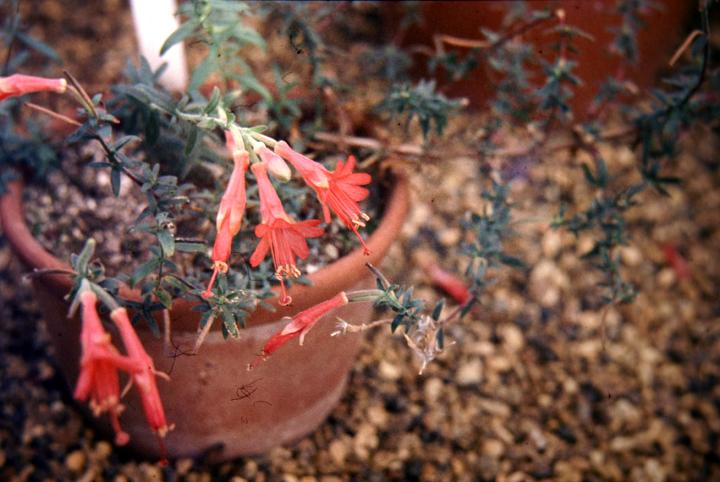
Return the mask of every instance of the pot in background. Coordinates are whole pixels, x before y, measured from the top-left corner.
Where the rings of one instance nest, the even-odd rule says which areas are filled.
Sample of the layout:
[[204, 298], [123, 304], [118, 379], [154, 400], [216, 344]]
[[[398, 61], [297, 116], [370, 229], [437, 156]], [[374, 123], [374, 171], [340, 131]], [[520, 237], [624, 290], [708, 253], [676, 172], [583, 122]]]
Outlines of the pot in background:
[[[528, 8], [534, 10], [563, 8], [566, 13], [566, 24], [577, 27], [593, 36], [595, 41], [579, 38], [574, 42], [579, 52], [569, 57], [579, 63], [572, 72], [582, 80], [583, 85], [574, 87], [575, 94], [570, 103], [578, 121], [587, 119], [589, 106], [604, 81], [618, 70], [620, 58], [607, 49], [615, 35], [608, 29], [621, 27], [621, 17], [615, 12], [616, 2], [592, 0], [538, 0], [526, 3]], [[625, 69], [624, 78], [633, 82], [642, 91], [653, 85], [659, 73], [667, 64], [675, 49], [681, 44], [684, 27], [697, 9], [697, 2], [684, 0], [665, 0], [657, 3], [660, 8], [643, 15], [644, 25], [640, 30], [637, 40], [638, 64]], [[468, 39], [483, 40], [482, 28], [499, 31], [508, 8], [515, 2], [495, 0], [483, 1], [459, 1], [453, 2], [433, 1], [419, 2], [424, 22], [409, 29], [403, 41], [405, 47], [418, 44], [433, 47], [433, 34], [444, 34]], [[481, 53], [479, 67], [459, 81], [452, 82], [440, 76], [440, 85], [449, 84], [444, 91], [449, 97], [468, 97], [472, 109], [485, 109], [494, 95], [494, 83], [484, 67], [484, 58]], [[385, 19], [389, 24], [386, 31], [396, 32], [402, 15], [402, 5], [393, 5], [388, 9]], [[546, 44], [552, 38], [543, 33], [549, 24], [530, 31], [522, 37], [534, 45], [543, 40]], [[423, 64], [412, 72], [417, 78], [434, 77], [424, 67], [427, 57], [414, 57], [416, 65]], [[551, 62], [555, 52], [538, 50], [537, 54]], [[469, 51], [446, 46], [446, 51], [456, 51], [463, 55]], [[543, 73], [537, 70], [534, 77], [541, 77]]]
[[[294, 285], [290, 291], [294, 301], [291, 306], [278, 308], [274, 313], [258, 309], [250, 318], [239, 339], [224, 340], [217, 322], [196, 356], [181, 355], [192, 349], [200, 314], [191, 310], [194, 303], [184, 300], [174, 300], [172, 314], [174, 353], [164, 355], [162, 339], [156, 338], [143, 323], [138, 326], [138, 334], [159, 370], [169, 373], [172, 381], [157, 380], [168, 421], [177, 425], [165, 440], [169, 457], [197, 456], [211, 450], [215, 460], [263, 453], [276, 446], [296, 440], [315, 429], [328, 415], [341, 396], [361, 342], [362, 336], [330, 337], [336, 315], [357, 324], [370, 321], [373, 311], [371, 303], [354, 303], [340, 308], [322, 318], [307, 336], [301, 348], [294, 339], [250, 372], [246, 370], [269, 337], [287, 323], [281, 316], [290, 316], [344, 290], [373, 287], [374, 282], [364, 263], [379, 264], [400, 231], [408, 208], [408, 183], [401, 174], [395, 177], [379, 226], [367, 240], [372, 255], [366, 256], [358, 249], [308, 276], [313, 286]], [[72, 286], [68, 276], [48, 275], [33, 278], [33, 286], [50, 334], [56, 360], [70, 387], [74, 386], [79, 372], [80, 346], [80, 319], [67, 319], [68, 304], [64, 298]], [[0, 220], [4, 234], [16, 255], [31, 269], [69, 268], [66, 264], [49, 253], [33, 238], [24, 218], [21, 182], [9, 184], [9, 192], [0, 197]], [[131, 438], [128, 446], [145, 456], [160, 457], [159, 446], [146, 423], [139, 398], [133, 389], [124, 401], [126, 408], [120, 422]], [[125, 298], [138, 298], [139, 293], [123, 287], [120, 294]], [[109, 423], [93, 417], [110, 434]]]

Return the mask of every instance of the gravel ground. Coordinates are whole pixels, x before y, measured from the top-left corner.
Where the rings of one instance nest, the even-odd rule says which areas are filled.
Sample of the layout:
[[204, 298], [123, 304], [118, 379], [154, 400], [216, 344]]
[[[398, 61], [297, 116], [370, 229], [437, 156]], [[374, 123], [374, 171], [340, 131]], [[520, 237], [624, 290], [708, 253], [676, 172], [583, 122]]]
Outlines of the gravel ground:
[[[716, 288], [720, 272], [717, 259], [719, 198], [717, 165], [712, 170], [710, 144], [696, 153], [682, 152], [677, 170], [687, 181], [684, 189], [673, 188], [670, 199], [649, 195], [633, 214], [634, 244], [621, 255], [642, 292], [634, 304], [609, 311], [603, 330], [598, 310], [587, 307], [598, 276], [577, 258], [587, 241], [547, 229], [551, 206], [537, 201], [537, 186], [545, 186], [546, 197], [552, 197], [552, 182], [578, 191], [581, 174], [569, 156], [558, 155], [556, 163], [569, 165], [563, 170], [534, 166], [510, 184], [517, 209], [514, 219], [531, 221], [520, 225], [514, 249], [532, 267], [526, 272], [497, 272], [499, 282], [483, 298], [482, 308], [448, 333], [455, 343], [419, 377], [414, 357], [399, 337], [391, 337], [384, 331], [372, 332], [353, 370], [348, 391], [327, 422], [293, 447], [277, 449], [263, 458], [241, 459], [214, 467], [199, 460], [179, 460], [164, 468], [134, 459], [92, 432], [64, 392], [44, 343], [39, 316], [21, 269], [4, 245], [0, 250], [3, 331], [0, 336], [2, 426], [0, 430], [0, 478], [7, 480], [79, 479], [84, 480], [329, 480], [634, 480], [638, 481], [717, 480], [720, 476], [717, 448], [720, 431], [720, 324]], [[400, 281], [417, 283], [420, 295], [431, 301], [438, 297], [408, 255], [435, 243], [437, 252], [456, 244], [460, 233], [451, 223], [459, 204], [480, 208], [478, 182], [467, 182], [476, 172], [474, 161], [453, 160], [439, 180], [431, 170], [414, 175], [416, 197], [401, 242], [391, 253], [386, 272]], [[682, 279], [667, 265], [660, 246], [667, 242], [678, 243], [690, 266], [691, 279]], [[621, 167], [631, 152], [622, 146], [605, 152], [611, 169]], [[462, 261], [449, 254], [442, 259], [449, 268]], [[428, 244], [428, 229], [435, 234]]]
[[[625, 267], [642, 292], [633, 304], [609, 310], [603, 325], [596, 302], [598, 274], [577, 256], [587, 250], [589, 239], [552, 231], [548, 226], [560, 199], [571, 194], [583, 206], [593, 195], [584, 189], [579, 159], [561, 151], [539, 165], [528, 159], [523, 169], [512, 169], [511, 191], [518, 223], [512, 250], [531, 267], [524, 271], [497, 271], [498, 282], [485, 295], [479, 309], [449, 331], [448, 338], [456, 342], [419, 377], [416, 360], [401, 338], [382, 331], [371, 332], [351, 374], [349, 387], [338, 406], [318, 430], [292, 447], [276, 449], [265, 456], [211, 465], [200, 459], [176, 460], [167, 467], [135, 459], [95, 433], [75, 408], [54, 367], [28, 283], [22, 278], [23, 270], [0, 237], [0, 374], [0, 480], [210, 481], [215, 480], [331, 481], [348, 480], [646, 481], [650, 482], [720, 480], [720, 307], [717, 296], [720, 262], [716, 255], [720, 240], [720, 177], [717, 160], [718, 140], [711, 132], [697, 132], [687, 140], [671, 170], [686, 180], [682, 187], [672, 187], [670, 198], [644, 194], [641, 206], [630, 213], [634, 242], [620, 253]], [[463, 266], [451, 248], [460, 241], [458, 211], [482, 209], [481, 187], [486, 180], [479, 172], [477, 160], [457, 157], [438, 167], [413, 171], [413, 206], [400, 241], [390, 253], [385, 273], [400, 282], [417, 284], [417, 293], [432, 303], [439, 297], [413, 259], [419, 253], [432, 253], [449, 269]], [[611, 172], [631, 173], [634, 154], [623, 146], [602, 148]], [[680, 278], [662, 253], [666, 243], [676, 247], [689, 264], [690, 278]]]

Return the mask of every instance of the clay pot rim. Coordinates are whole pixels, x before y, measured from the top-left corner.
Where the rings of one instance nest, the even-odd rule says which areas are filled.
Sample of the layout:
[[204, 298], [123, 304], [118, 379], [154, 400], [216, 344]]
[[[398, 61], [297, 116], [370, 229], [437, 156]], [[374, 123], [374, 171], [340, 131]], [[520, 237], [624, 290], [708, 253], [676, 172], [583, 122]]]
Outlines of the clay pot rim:
[[[289, 307], [281, 307], [277, 304], [278, 296], [265, 300], [277, 309], [273, 312], [258, 307], [248, 319], [248, 326], [264, 324], [307, 308], [340, 291], [350, 287], [368, 274], [364, 263], [379, 263], [401, 230], [409, 205], [409, 188], [407, 176], [400, 170], [392, 170], [391, 175], [391, 188], [380, 223], [366, 242], [372, 254], [367, 256], [358, 248], [329, 264], [306, 276], [313, 285], [307, 286], [295, 283], [289, 292], [295, 301]], [[0, 224], [4, 235], [14, 252], [27, 267], [34, 269], [71, 269], [69, 265], [48, 252], [32, 234], [25, 219], [22, 195], [24, 184], [22, 180], [16, 180], [7, 184], [7, 192], [0, 196]], [[42, 283], [63, 296], [70, 291], [72, 284], [70, 276], [53, 274], [35, 278], [34, 282]], [[189, 312], [197, 302], [177, 298], [173, 300], [172, 312]], [[135, 301], [140, 299], [140, 291], [123, 284], [120, 288], [120, 297]], [[182, 322], [178, 324], [173, 320], [173, 329], [194, 331], [197, 326]], [[332, 292], [328, 297], [325, 292]]]

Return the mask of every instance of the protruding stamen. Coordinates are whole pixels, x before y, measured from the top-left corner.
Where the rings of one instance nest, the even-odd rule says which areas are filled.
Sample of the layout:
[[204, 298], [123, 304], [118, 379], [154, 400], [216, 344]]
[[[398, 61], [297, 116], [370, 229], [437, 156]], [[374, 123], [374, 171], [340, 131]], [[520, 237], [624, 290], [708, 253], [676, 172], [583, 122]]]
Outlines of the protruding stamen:
[[[201, 295], [204, 299], [208, 299], [212, 294], [212, 288], [216, 279], [217, 275], [219, 271], [224, 273], [227, 272], [227, 264], [222, 262], [216, 261], [214, 264], [214, 268], [213, 273], [206, 289]], [[220, 265], [224, 265], [226, 271], [221, 271], [223, 267]]]
[[278, 303], [282, 306], [287, 306], [291, 304], [292, 302], [292, 298], [288, 295], [286, 287], [284, 281], [284, 279], [280, 279], [281, 287], [281, 297]]

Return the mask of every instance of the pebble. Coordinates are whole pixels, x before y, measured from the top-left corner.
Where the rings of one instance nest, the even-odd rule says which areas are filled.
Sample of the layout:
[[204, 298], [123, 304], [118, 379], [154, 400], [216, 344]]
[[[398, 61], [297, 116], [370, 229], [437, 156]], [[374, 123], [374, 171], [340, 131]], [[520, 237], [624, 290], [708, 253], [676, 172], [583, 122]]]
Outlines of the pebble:
[[636, 267], [640, 265], [643, 260], [643, 256], [640, 250], [635, 246], [623, 246], [619, 250], [623, 263], [629, 267]]
[[441, 378], [433, 377], [426, 380], [424, 384], [424, 395], [426, 399], [429, 404], [435, 403], [440, 397], [444, 388], [444, 384]]
[[332, 441], [329, 446], [328, 450], [336, 465], [341, 466], [345, 461], [350, 449], [348, 442], [346, 438], [341, 438]]
[[500, 440], [494, 439], [488, 439], [484, 441], [483, 440], [481, 452], [484, 454], [494, 458], [498, 458], [502, 456], [505, 450], [504, 445]]
[[457, 370], [456, 379], [457, 383], [462, 386], [466, 386], [476, 384], [482, 382], [483, 372], [483, 366], [480, 359], [478, 358], [462, 363]]
[[372, 405], [368, 410], [367, 416], [369, 421], [374, 425], [379, 427], [383, 427], [387, 424], [388, 418], [388, 414], [386, 410], [380, 405]]
[[402, 368], [385, 360], [382, 360], [379, 365], [379, 372], [381, 377], [386, 380], [391, 381], [396, 381], [401, 377], [403, 373]]
[[500, 327], [499, 332], [500, 335], [508, 352], [515, 353], [521, 350], [524, 345], [524, 336], [517, 326], [509, 324], [505, 324]]
[[657, 278], [659, 287], [664, 288], [669, 288], [674, 284], [676, 280], [676, 276], [674, 270], [670, 268], [664, 268], [658, 273]]
[[569, 280], [567, 276], [556, 264], [549, 260], [545, 259], [538, 262], [532, 270], [530, 276], [530, 291], [532, 298], [540, 303], [543, 307], [553, 307], [559, 302], [562, 290], [566, 288], [569, 284]]
[[360, 427], [353, 440], [353, 447], [355, 455], [357, 455], [360, 460], [367, 460], [370, 455], [370, 450], [376, 448], [378, 445], [379, 441], [376, 430], [371, 424], [362, 424]]
[[190, 471], [193, 465], [193, 460], [190, 458], [182, 458], [177, 460], [175, 465], [178, 475], [184, 476]]
[[446, 247], [450, 247], [458, 245], [461, 240], [462, 235], [462, 231], [456, 227], [443, 229], [440, 233], [438, 237], [441, 244]]
[[97, 442], [95, 449], [95, 455], [98, 459], [103, 460], [107, 458], [111, 454], [113, 449], [112, 445], [108, 442], [104, 440]]
[[544, 257], [551, 259], [555, 257], [560, 251], [562, 246], [562, 235], [560, 231], [554, 229], [550, 229], [543, 234], [542, 243], [542, 252]]
[[65, 465], [69, 470], [73, 472], [78, 473], [84, 468], [86, 460], [86, 454], [81, 450], [76, 450], [67, 454], [65, 461]]

